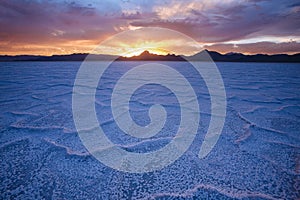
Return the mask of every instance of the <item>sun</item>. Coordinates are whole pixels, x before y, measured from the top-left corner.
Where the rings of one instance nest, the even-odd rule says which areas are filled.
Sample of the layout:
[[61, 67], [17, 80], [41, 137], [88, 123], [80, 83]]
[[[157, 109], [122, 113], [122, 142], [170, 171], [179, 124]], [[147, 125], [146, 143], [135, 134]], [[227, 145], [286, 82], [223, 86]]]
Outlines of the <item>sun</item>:
[[145, 51], [149, 51], [149, 53], [159, 55], [166, 55], [170, 53], [170, 52], [167, 51], [162, 49], [156, 48], [139, 48], [137, 49], [133, 49], [123, 54], [122, 56], [127, 57], [137, 56], [144, 52]]

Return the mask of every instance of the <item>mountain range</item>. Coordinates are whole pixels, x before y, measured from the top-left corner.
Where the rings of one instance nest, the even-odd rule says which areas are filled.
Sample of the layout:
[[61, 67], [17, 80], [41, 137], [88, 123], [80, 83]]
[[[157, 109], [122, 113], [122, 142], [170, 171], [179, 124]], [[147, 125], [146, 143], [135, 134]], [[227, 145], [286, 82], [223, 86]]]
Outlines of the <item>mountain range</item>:
[[59, 55], [46, 56], [26, 55], [9, 56], [7, 55], [0, 55], [0, 62], [11, 61], [83, 61], [89, 54], [89, 60], [106, 60], [129, 61], [187, 61], [185, 60], [194, 61], [205, 61], [209, 60], [206, 55], [207, 52], [213, 60], [217, 62], [279, 62], [300, 63], [300, 53], [292, 55], [282, 54], [269, 55], [265, 54], [246, 55], [239, 53], [233, 53], [221, 54], [217, 52], [205, 50], [191, 56], [183, 56], [171, 54], [165, 55], [158, 55], [149, 53], [149, 51], [145, 51], [137, 56], [127, 57], [99, 54], [91, 54], [83, 53], [79, 54]]

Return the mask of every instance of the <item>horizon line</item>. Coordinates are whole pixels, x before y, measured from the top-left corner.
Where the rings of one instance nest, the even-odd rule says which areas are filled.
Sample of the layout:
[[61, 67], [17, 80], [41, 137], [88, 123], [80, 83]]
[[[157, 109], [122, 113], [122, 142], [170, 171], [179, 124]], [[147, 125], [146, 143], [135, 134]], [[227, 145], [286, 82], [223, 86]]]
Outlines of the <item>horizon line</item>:
[[142, 52], [138, 55], [134, 55], [129, 57], [123, 55], [107, 54], [96, 54], [84, 52], [73, 53], [65, 54], [53, 54], [49, 55], [33, 54], [18, 54], [14, 55], [8, 54], [0, 54], [1, 57], [6, 56], [14, 57], [15, 56], [37, 56], [46, 57], [59, 56], [78, 55], [99, 55], [112, 56], [128, 58], [137, 57], [144, 53], [144, 52], [148, 52], [153, 55], [162, 56], [173, 55], [177, 56], [181, 56], [190, 57], [195, 55], [199, 53], [204, 51], [211, 52], [215, 52], [222, 55], [235, 54], [241, 54], [246, 56], [265, 55], [269, 56], [280, 55], [287, 55], [291, 56], [295, 55], [300, 54], [300, 50], [299, 52], [295, 52], [290, 54], [286, 53], [278, 53], [274, 54], [262, 53], [251, 54], [239, 52], [233, 52], [221, 53], [217, 51], [212, 51], [205, 49], [203, 50], [191, 55], [177, 54], [170, 53], [166, 54], [165, 55], [161, 54], [152, 53], [147, 50], [146, 50]]

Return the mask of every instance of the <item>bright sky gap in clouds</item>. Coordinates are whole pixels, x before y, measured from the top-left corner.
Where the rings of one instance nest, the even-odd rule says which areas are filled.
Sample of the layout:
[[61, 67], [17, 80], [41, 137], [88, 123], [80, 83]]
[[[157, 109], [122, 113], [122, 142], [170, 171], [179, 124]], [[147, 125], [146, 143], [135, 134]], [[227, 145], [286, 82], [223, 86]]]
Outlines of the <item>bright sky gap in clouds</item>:
[[[154, 1], [124, 0], [94, 0], [86, 1], [54, 0], [50, 1], [42, 0], [1, 0], [0, 5], [0, 55], [16, 55], [23, 54], [45, 55], [79, 53], [85, 53], [90, 51], [102, 41], [111, 36], [125, 30], [133, 30], [142, 27], [160, 27], [173, 29], [191, 37], [208, 49], [223, 53], [232, 52], [239, 52], [247, 54], [265, 53], [270, 54], [284, 53], [291, 54], [300, 52], [300, 1], [292, 0], [183, 0]], [[187, 44], [183, 46], [181, 41], [174, 38], [167, 40], [167, 36], [160, 35], [148, 42], [154, 46], [171, 45], [175, 53], [188, 55], [195, 52], [194, 47]], [[125, 48], [135, 48], [145, 45], [133, 40]], [[120, 54], [116, 50], [113, 54]]]

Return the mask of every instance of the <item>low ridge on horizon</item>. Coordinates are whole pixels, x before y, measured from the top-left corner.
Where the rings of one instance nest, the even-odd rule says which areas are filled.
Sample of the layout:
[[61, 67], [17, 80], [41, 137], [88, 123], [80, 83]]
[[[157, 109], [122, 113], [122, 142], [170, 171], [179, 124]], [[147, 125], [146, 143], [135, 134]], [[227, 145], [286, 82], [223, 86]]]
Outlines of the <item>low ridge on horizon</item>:
[[89, 55], [91, 56], [91, 60], [109, 60], [111, 59], [119, 61], [184, 61], [188, 60], [197, 61], [204, 61], [208, 59], [202, 54], [205, 52], [209, 54], [213, 61], [220, 62], [296, 62], [296, 63], [300, 62], [300, 53], [292, 54], [293, 55], [285, 54], [275, 54], [271, 55], [267, 54], [258, 54], [246, 55], [242, 53], [234, 52], [229, 52], [224, 54], [214, 51], [210, 51], [205, 49], [195, 54], [190, 56], [170, 54], [164, 55], [160, 54], [152, 53], [148, 50], [144, 51], [138, 55], [136, 55], [129, 57], [120, 56], [104, 54], [98, 54], [78, 53], [59, 55], [44, 56], [38, 55], [0, 55], [0, 62], [11, 61], [83, 61]]

